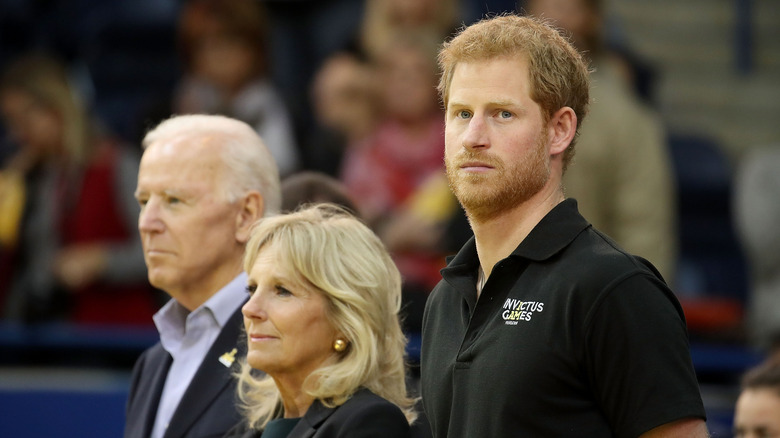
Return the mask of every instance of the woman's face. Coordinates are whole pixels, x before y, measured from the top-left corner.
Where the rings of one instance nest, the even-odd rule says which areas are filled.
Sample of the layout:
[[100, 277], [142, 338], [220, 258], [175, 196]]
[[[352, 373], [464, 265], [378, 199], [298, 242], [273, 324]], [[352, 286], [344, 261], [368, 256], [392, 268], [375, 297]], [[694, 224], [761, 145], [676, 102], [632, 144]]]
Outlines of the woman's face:
[[414, 120], [425, 119], [439, 107], [436, 92], [436, 83], [435, 68], [432, 60], [427, 59], [421, 51], [410, 47], [394, 47], [384, 59], [381, 66], [382, 72], [382, 85], [385, 109], [390, 116], [403, 120]]
[[248, 344], [247, 358], [249, 365], [270, 375], [279, 383], [300, 389], [304, 379], [314, 371], [322, 366], [334, 355], [333, 344], [339, 335], [326, 316], [327, 302], [323, 293], [308, 285], [303, 285], [299, 277], [292, 272], [290, 268], [280, 265], [275, 243], [261, 249], [249, 274], [248, 285], [250, 299], [242, 308]]
[[14, 139], [27, 154], [37, 157], [41, 157], [57, 150], [62, 145], [63, 127], [62, 120], [56, 112], [42, 105], [25, 92], [10, 89], [4, 91], [0, 97], [0, 108], [5, 126]]
[[340, 131], [349, 137], [358, 136], [371, 125], [375, 112], [375, 97], [371, 77], [371, 73], [368, 67], [346, 55], [337, 55], [326, 62], [316, 75], [313, 90], [313, 101], [315, 108], [315, 114], [319, 122], [326, 126]]

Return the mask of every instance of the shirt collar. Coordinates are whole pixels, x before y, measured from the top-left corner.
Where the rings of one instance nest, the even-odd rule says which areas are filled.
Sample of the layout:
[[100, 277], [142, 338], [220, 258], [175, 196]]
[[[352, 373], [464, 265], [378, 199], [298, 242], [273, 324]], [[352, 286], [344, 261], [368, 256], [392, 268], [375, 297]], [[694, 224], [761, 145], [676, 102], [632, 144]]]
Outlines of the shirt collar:
[[224, 326], [235, 312], [238, 306], [243, 304], [246, 300], [248, 296], [246, 292], [247, 279], [248, 277], [246, 273], [242, 272], [224, 287], [203, 304], [203, 307], [210, 309], [220, 327]]
[[[570, 198], [564, 200], [552, 209], [532, 230], [529, 234], [517, 247], [509, 257], [519, 257], [536, 261], [540, 261], [548, 259], [570, 244], [580, 232], [591, 225], [579, 214], [576, 199]], [[469, 270], [475, 270], [479, 264], [476, 248], [475, 237], [471, 238], [454, 257], [448, 258], [448, 265], [442, 272], [453, 269], [458, 270], [464, 269]]]
[[245, 290], [247, 279], [247, 274], [242, 272], [195, 310], [190, 312], [175, 299], [170, 300], [152, 317], [161, 337], [166, 333], [177, 333], [184, 334], [186, 322], [189, 315], [204, 312], [210, 313], [220, 329], [226, 324], [239, 305], [243, 304], [247, 297]]
[[577, 202], [573, 197], [564, 200], [552, 209], [532, 230], [513, 252], [511, 257], [520, 257], [536, 261], [546, 260], [559, 252], [569, 245], [580, 233], [591, 225], [578, 213]]

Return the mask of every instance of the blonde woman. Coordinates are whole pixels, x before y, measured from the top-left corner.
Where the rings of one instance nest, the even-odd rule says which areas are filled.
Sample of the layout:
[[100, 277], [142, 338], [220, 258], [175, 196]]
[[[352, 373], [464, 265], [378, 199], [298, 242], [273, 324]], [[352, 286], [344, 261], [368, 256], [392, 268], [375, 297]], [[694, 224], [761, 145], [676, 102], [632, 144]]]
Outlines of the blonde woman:
[[0, 289], [7, 285], [6, 302], [0, 302], [4, 318], [21, 322], [63, 319], [76, 324], [116, 324], [149, 325], [156, 307], [156, 294], [148, 284], [141, 243], [137, 236], [138, 206], [133, 196], [139, 159], [136, 149], [100, 129], [73, 84], [67, 66], [55, 58], [39, 53], [31, 53], [12, 60], [4, 69], [0, 81], [0, 121], [17, 152], [5, 163], [0, 163], [0, 174], [10, 187], [0, 211], [6, 226], [0, 252], [13, 255], [12, 260], [0, 259]]
[[239, 396], [244, 408], [246, 424], [234, 431], [230, 436], [298, 437], [405, 437], [410, 435], [410, 424], [416, 417], [406, 392], [404, 358], [405, 340], [399, 321], [401, 281], [399, 273], [380, 240], [362, 223], [339, 207], [327, 203], [301, 209], [293, 213], [264, 219], [255, 226], [247, 246], [244, 263], [248, 278], [249, 301], [242, 307], [248, 345], [246, 363], [240, 375]]

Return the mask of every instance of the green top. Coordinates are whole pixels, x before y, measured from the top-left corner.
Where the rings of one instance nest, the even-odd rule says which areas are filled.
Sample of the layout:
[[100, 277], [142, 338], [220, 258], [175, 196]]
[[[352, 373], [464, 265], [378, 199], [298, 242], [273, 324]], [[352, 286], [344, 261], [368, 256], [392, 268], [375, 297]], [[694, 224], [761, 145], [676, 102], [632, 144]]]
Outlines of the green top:
[[299, 418], [280, 418], [272, 420], [267, 424], [262, 434], [262, 438], [286, 438], [292, 430], [302, 418], [298, 417]]

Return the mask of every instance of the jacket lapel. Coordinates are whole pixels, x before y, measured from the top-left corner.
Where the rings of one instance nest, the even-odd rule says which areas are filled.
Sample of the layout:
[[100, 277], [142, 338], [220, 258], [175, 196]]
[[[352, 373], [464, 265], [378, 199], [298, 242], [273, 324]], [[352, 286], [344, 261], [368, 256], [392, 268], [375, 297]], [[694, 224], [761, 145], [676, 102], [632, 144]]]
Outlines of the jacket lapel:
[[[170, 426], [165, 434], [165, 438], [182, 437], [209, 407], [214, 399], [223, 391], [235, 388], [231, 384], [234, 380], [233, 373], [239, 369], [239, 357], [245, 356], [246, 348], [246, 342], [238, 342], [242, 329], [242, 319], [241, 306], [239, 306], [222, 330], [212, 345], [185, 392], [171, 419]], [[232, 364], [227, 367], [219, 358], [229, 352], [235, 347], [238, 351]]]

